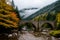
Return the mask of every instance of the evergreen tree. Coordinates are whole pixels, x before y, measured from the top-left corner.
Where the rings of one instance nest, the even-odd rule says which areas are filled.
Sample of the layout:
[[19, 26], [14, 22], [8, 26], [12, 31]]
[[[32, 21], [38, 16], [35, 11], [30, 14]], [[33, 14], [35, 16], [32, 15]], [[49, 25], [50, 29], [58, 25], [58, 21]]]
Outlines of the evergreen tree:
[[14, 8], [15, 6], [14, 1], [12, 0], [11, 6], [12, 5]]
[[19, 19], [21, 19], [18, 8], [16, 5], [15, 12], [16, 12]]

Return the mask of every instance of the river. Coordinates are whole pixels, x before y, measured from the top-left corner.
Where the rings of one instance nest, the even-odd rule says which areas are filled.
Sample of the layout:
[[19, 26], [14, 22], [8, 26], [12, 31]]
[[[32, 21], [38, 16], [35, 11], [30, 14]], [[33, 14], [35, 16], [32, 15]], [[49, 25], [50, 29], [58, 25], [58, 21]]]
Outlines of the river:
[[40, 37], [36, 37], [32, 34], [27, 31], [24, 32], [26, 33], [19, 35], [21, 36], [17, 39], [20, 40], [60, 40], [60, 39], [50, 36], [42, 35]]

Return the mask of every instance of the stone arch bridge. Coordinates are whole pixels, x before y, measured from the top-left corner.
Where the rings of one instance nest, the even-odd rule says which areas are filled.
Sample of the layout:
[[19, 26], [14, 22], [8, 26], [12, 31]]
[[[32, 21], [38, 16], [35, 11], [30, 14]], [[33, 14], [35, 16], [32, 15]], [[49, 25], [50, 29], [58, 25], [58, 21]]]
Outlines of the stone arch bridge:
[[20, 25], [27, 23], [32, 23], [37, 29], [39, 24], [39, 28], [41, 28], [43, 24], [47, 23], [51, 25], [54, 30], [55, 26], [55, 22], [53, 21], [38, 21], [40, 22], [36, 21], [20, 21]]

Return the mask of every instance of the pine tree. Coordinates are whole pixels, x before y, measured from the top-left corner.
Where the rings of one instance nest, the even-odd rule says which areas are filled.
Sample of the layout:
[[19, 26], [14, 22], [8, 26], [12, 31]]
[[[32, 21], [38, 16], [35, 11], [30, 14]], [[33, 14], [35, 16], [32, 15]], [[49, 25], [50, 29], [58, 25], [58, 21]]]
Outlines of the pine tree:
[[11, 4], [14, 8], [15, 6], [14, 1], [12, 0], [12, 4]]
[[9, 6], [6, 2], [6, 0], [0, 0], [0, 25], [6, 28], [13, 28], [11, 27], [16, 28], [18, 27], [19, 19], [17, 16], [17, 14], [14, 10], [14, 9], [10, 4]]

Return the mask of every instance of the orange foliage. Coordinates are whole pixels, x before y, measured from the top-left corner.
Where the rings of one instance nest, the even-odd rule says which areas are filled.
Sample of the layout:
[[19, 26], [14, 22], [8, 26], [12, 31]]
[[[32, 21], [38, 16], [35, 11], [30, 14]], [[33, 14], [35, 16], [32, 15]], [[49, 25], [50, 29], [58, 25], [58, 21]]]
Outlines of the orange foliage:
[[5, 27], [14, 27], [14, 28], [18, 27], [19, 23], [18, 25], [19, 21], [19, 18], [18, 18], [16, 13], [13, 11], [14, 9], [12, 6], [5, 3], [3, 3], [7, 0], [1, 0], [0, 5], [0, 25], [3, 25]]

